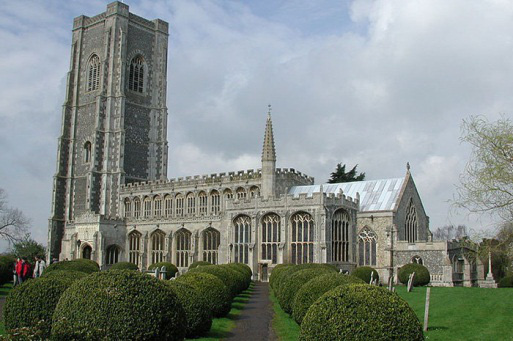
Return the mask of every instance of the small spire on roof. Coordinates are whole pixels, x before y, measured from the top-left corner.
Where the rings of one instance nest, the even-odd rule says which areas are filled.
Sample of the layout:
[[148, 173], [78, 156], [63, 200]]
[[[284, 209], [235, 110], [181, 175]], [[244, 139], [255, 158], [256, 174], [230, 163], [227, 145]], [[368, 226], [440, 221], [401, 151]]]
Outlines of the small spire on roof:
[[407, 162], [406, 166], [408, 173], [410, 170], [410, 166], [409, 162]]
[[276, 161], [276, 157], [274, 139], [272, 127], [271, 112], [271, 106], [269, 103], [268, 108], [268, 115], [266, 125], [262, 155], [262, 161]]

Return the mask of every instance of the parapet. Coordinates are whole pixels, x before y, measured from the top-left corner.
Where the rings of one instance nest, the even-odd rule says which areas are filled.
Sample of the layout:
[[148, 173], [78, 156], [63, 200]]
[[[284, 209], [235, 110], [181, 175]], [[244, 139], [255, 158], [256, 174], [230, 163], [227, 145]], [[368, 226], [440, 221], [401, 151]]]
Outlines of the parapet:
[[314, 178], [294, 169], [295, 168], [276, 168], [276, 176], [279, 177], [285, 177], [291, 179], [296, 179], [301, 180], [301, 182], [315, 183], [314, 182]]

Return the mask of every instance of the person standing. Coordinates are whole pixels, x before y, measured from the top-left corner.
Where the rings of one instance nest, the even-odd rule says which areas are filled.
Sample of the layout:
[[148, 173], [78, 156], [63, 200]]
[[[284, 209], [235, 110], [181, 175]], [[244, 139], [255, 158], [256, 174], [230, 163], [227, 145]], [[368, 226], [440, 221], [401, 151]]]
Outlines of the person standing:
[[17, 271], [18, 267], [18, 264], [21, 263], [21, 259], [19, 258], [17, 258], [13, 264], [13, 287], [18, 285], [19, 284], [20, 284]]
[[38, 256], [36, 256], [35, 259], [35, 265], [33, 273], [33, 277], [36, 278], [40, 277], [46, 267], [46, 263], [43, 259]]
[[18, 277], [19, 284], [22, 284], [28, 277], [30, 273], [30, 266], [28, 262], [26, 257], [23, 257], [19, 263], [18, 264], [16, 270]]

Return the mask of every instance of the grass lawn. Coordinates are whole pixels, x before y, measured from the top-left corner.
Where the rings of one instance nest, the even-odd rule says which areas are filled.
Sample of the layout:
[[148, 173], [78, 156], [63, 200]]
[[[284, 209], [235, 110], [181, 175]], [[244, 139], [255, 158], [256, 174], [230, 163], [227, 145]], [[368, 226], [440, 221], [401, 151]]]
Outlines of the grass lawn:
[[[428, 330], [425, 334], [427, 340], [513, 340], [513, 288], [490, 289], [457, 287], [453, 288], [447, 288], [431, 287]], [[405, 287], [396, 287], [397, 293], [409, 303], [423, 324], [426, 287], [414, 288], [412, 292], [408, 293]]]
[[272, 321], [272, 325], [277, 337], [281, 341], [294, 341], [298, 339], [300, 332], [300, 328], [293, 318], [282, 310], [279, 304], [277, 299], [271, 289], [271, 295], [270, 299], [273, 304], [274, 316]]
[[227, 337], [229, 332], [234, 328], [236, 324], [236, 320], [238, 316], [249, 299], [253, 290], [254, 283], [252, 282], [249, 288], [245, 291], [236, 297], [232, 303], [231, 309], [229, 313], [226, 317], [220, 318], [214, 318], [211, 328], [209, 332], [205, 337], [194, 339], [192, 340], [205, 341], [210, 341], [222, 339]]
[[[3, 299], [6, 297], [12, 288], [12, 283], [8, 283], [1, 286], [0, 287], [0, 298]], [[0, 321], [0, 335], [4, 335], [5, 333], [3, 318]], [[3, 310], [1, 314], [3, 317]], [[4, 307], [0, 308], [3, 309], [3, 308]]]

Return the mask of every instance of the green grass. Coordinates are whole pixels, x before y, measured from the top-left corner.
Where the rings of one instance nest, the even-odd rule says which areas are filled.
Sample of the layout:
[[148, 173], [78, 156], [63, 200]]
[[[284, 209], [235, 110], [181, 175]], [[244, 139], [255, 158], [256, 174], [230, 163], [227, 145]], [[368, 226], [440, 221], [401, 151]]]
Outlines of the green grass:
[[271, 290], [270, 298], [273, 305], [274, 315], [272, 322], [273, 329], [276, 335], [280, 341], [294, 341], [298, 339], [300, 332], [300, 327], [291, 316], [284, 312], [281, 308], [276, 298]]
[[254, 289], [254, 285], [255, 284], [251, 283], [250, 287], [245, 291], [236, 297], [232, 303], [231, 309], [229, 313], [226, 317], [214, 319], [210, 330], [208, 334], [201, 338], [193, 339], [200, 341], [208, 341], [219, 340], [225, 338], [229, 336], [229, 332], [235, 327], [237, 319], [243, 309], [245, 305], [248, 301]]
[[[507, 288], [498, 289], [466, 288], [461, 287], [453, 288], [447, 288], [431, 287], [428, 330], [425, 334], [427, 340], [513, 340], [513, 329], [511, 325], [513, 318], [513, 289]], [[405, 287], [396, 287], [397, 293], [408, 302], [417, 315], [422, 324], [424, 320], [424, 311], [426, 291], [426, 287], [414, 288], [412, 292], [408, 293]]]

